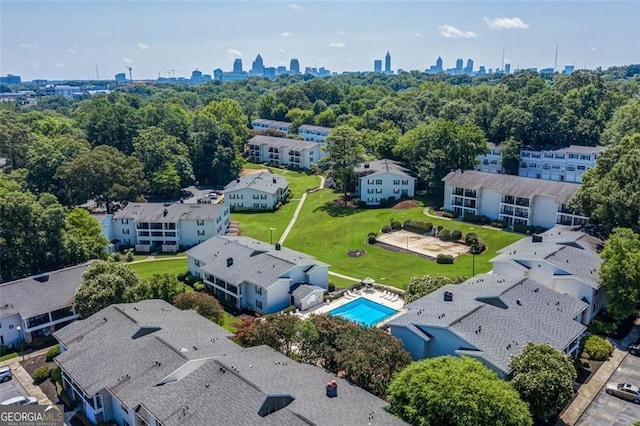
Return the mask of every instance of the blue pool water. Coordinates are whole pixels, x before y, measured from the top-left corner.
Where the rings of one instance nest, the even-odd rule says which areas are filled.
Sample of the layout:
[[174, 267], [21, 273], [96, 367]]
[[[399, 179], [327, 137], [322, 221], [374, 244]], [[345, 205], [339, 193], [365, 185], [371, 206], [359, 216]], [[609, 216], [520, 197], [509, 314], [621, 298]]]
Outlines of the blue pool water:
[[334, 316], [340, 316], [355, 322], [357, 322], [365, 326], [372, 326], [397, 313], [397, 311], [365, 298], [358, 298], [338, 308], [329, 311], [328, 314]]

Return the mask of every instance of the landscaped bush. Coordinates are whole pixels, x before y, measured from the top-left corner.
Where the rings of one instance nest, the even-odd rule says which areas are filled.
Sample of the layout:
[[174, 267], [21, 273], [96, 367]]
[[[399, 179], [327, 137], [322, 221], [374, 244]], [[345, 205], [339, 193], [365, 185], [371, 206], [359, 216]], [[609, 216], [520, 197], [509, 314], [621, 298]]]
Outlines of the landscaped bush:
[[453, 211], [445, 210], [442, 215], [443, 217], [448, 218], [457, 218], [458, 216], [458, 214], [457, 213]]
[[613, 345], [602, 337], [595, 335], [591, 335], [584, 338], [581, 343], [583, 347], [583, 355], [584, 353], [588, 354], [591, 360], [602, 361], [607, 360], [613, 351]]
[[388, 205], [389, 204], [393, 204], [396, 200], [396, 197], [394, 196], [389, 196], [387, 200]]
[[388, 233], [392, 231], [392, 228], [390, 226], [386, 225], [384, 226], [383, 226], [381, 231], [383, 232], [381, 233]]
[[393, 230], [398, 230], [402, 228], [402, 224], [398, 221], [396, 221], [392, 220], [391, 222], [390, 220], [390, 225]]
[[116, 252], [111, 255], [110, 259], [116, 262], [119, 262], [121, 259], [120, 254]]
[[51, 370], [49, 374], [51, 379], [55, 382], [61, 382], [62, 378], [62, 372], [60, 367], [56, 367], [52, 369]]
[[0, 356], [2, 356], [9, 352], [9, 350], [8, 346], [4, 345], [0, 345]]
[[58, 346], [54, 346], [48, 350], [45, 356], [47, 362], [49, 362], [53, 360], [54, 358], [60, 354], [60, 347]]
[[198, 280], [199, 279], [190, 273], [188, 271], [185, 276], [184, 283], [190, 286], [194, 286], [194, 285]]
[[455, 229], [451, 231], [450, 238], [451, 241], [458, 241], [462, 239], [462, 232], [459, 230]]
[[35, 382], [41, 382], [49, 378], [50, 372], [49, 373], [49, 368], [45, 366], [42, 366], [37, 369], [33, 372], [32, 377]]
[[453, 264], [454, 262], [454, 257], [451, 255], [444, 254], [440, 253], [442, 254], [438, 254], [436, 260], [438, 264]]
[[194, 285], [194, 290], [199, 291], [203, 291], [205, 287], [205, 284], [201, 282], [199, 282]]
[[513, 226], [513, 231], [519, 233], [526, 234], [528, 230], [528, 229], [527, 225], [523, 224], [517, 224]]
[[360, 200], [358, 204], [358, 207], [361, 208], [365, 208], [367, 206], [366, 201], [362, 200]]
[[132, 251], [128, 251], [128, 252], [126, 256], [126, 262], [131, 262], [135, 260], [135, 259], [134, 255]]
[[506, 228], [507, 226], [508, 225], [504, 222], [500, 221], [493, 221], [489, 223], [491, 224], [490, 225], [497, 228]]
[[367, 239], [368, 244], [375, 244], [376, 242], [376, 236], [372, 235], [369, 235]]
[[180, 272], [182, 273], [178, 273], [176, 277], [177, 277], [178, 281], [183, 282], [185, 282], [186, 276], [188, 272]]
[[335, 290], [335, 284], [333, 282], [329, 282], [328, 285], [328, 292], [334, 292]]
[[383, 197], [383, 198], [380, 199], [379, 203], [380, 207], [385, 207], [389, 205], [388, 199]]
[[485, 215], [476, 215], [468, 213], [463, 216], [463, 220], [466, 222], [481, 224], [486, 224], [490, 223], [490, 219]]
[[359, 206], [362, 200], [358, 197], [353, 197], [351, 201], [353, 206]]
[[403, 224], [403, 229], [412, 232], [420, 234], [425, 234], [431, 232], [433, 228], [433, 224], [430, 222], [425, 222], [414, 220], [406, 220]]
[[443, 241], [449, 241], [451, 237], [451, 232], [447, 229], [442, 229], [442, 230], [438, 232], [438, 238]]
[[603, 335], [608, 335], [614, 331], [617, 327], [616, 321], [612, 320], [604, 320], [595, 318], [591, 321], [588, 326], [588, 331], [594, 334]]

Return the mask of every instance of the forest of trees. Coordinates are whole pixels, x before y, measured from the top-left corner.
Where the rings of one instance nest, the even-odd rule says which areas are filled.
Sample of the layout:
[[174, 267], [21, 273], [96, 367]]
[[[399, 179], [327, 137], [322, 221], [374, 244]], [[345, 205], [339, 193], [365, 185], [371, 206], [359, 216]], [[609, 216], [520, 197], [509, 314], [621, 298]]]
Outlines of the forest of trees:
[[[43, 97], [34, 105], [3, 102], [0, 106], [0, 157], [7, 157], [0, 184], [0, 211], [4, 217], [0, 227], [1, 277], [2, 281], [86, 258], [91, 249], [71, 255], [53, 248], [53, 241], [32, 253], [25, 251], [15, 229], [39, 228], [48, 211], [59, 205], [61, 219], [75, 206], [92, 199], [110, 211], [114, 204], [128, 201], [177, 197], [184, 186], [197, 182], [222, 186], [237, 176], [243, 165], [246, 143], [254, 131], [250, 129], [251, 119], [262, 118], [292, 121], [294, 127], [307, 123], [340, 128], [333, 141], [348, 141], [358, 158], [389, 158], [407, 161], [419, 176], [422, 187], [436, 194], [443, 189], [440, 179], [452, 168], [473, 168], [475, 155], [484, 151], [488, 142], [505, 145], [505, 162], [512, 161], [520, 146], [616, 144], [624, 137], [640, 130], [640, 79], [636, 65], [601, 71], [578, 71], [570, 75], [540, 76], [532, 71], [514, 75], [473, 77], [405, 73], [395, 76], [354, 74], [325, 78], [305, 76], [282, 76], [274, 80], [256, 78], [230, 83], [213, 82], [194, 87], [175, 85], [137, 85], [82, 99], [67, 99], [59, 96]], [[18, 203], [38, 212], [30, 215], [8, 213], [19, 208]], [[583, 197], [584, 203], [598, 197]]]

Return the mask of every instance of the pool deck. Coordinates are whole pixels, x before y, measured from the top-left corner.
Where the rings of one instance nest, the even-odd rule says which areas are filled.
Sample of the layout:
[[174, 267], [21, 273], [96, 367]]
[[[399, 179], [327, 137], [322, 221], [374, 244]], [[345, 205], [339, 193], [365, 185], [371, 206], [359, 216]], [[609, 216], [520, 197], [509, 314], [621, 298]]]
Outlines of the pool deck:
[[389, 298], [383, 298], [384, 292], [374, 289], [372, 290], [363, 290], [351, 293], [353, 296], [344, 296], [329, 303], [321, 305], [313, 309], [298, 314], [303, 318], [305, 318], [312, 314], [324, 314], [334, 309], [338, 308], [359, 298], [364, 298], [392, 309], [399, 311], [375, 326], [379, 327], [388, 322], [404, 312], [404, 299], [400, 296], [394, 301], [389, 300]]

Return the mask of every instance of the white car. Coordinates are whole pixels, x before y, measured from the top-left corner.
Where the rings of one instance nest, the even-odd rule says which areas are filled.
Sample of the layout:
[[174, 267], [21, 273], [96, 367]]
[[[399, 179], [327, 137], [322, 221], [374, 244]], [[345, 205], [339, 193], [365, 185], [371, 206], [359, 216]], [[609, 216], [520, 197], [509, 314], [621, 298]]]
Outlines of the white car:
[[10, 367], [6, 366], [2, 366], [1, 368], [0, 366], [0, 382], [4, 382], [10, 380], [12, 377], [12, 371]]
[[0, 403], [0, 405], [36, 405], [38, 401], [35, 397], [30, 397], [32, 396], [27, 397], [23, 396], [19, 396], [4, 401]]
[[640, 405], [640, 389], [636, 386], [631, 384], [625, 383], [616, 383], [610, 382], [606, 384], [605, 390], [607, 394], [616, 396], [633, 402]]

